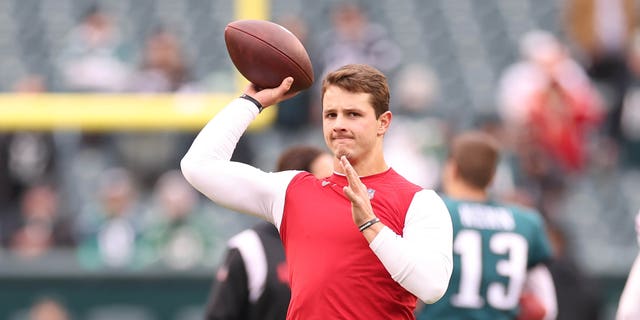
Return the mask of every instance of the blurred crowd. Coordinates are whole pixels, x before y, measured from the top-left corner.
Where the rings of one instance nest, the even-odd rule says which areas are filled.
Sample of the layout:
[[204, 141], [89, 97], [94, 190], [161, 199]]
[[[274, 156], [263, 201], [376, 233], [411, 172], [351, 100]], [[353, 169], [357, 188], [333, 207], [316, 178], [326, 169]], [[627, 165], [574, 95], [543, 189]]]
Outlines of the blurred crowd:
[[[386, 138], [388, 160], [398, 172], [426, 188], [438, 188], [449, 137], [464, 126], [475, 126], [497, 137], [504, 145], [504, 155], [493, 189], [497, 197], [539, 208], [547, 220], [558, 257], [556, 276], [579, 274], [566, 230], [568, 222], [563, 214], [571, 186], [596, 176], [603, 181], [623, 168], [635, 173], [640, 167], [640, 36], [636, 6], [633, 0], [600, 1], [594, 0], [565, 0], [562, 34], [541, 30], [530, 30], [519, 39], [519, 57], [499, 75], [492, 112], [473, 113], [468, 125], [457, 123], [444, 107], [435, 107], [439, 96], [439, 81], [427, 63], [403, 63], [403, 53], [386, 27], [370, 20], [365, 9], [350, 1], [332, 7], [328, 27], [311, 37], [312, 30], [297, 16], [275, 17], [301, 39], [310, 53], [317, 79], [338, 66], [348, 63], [365, 63], [378, 67], [391, 79], [393, 124]], [[176, 131], [150, 132], [20, 132], [0, 133], [0, 235], [4, 252], [28, 260], [59, 248], [73, 249], [80, 265], [88, 269], [111, 268], [142, 268], [159, 264], [178, 269], [217, 264], [227, 238], [250, 223], [205, 200], [186, 183], [178, 170], [178, 160], [183, 156], [196, 132]], [[56, 63], [64, 83], [56, 85], [69, 92], [148, 93], [205, 91], [211, 88], [192, 76], [192, 68], [179, 38], [168, 25], [151, 28], [139, 53], [124, 39], [106, 9], [96, 6], [89, 8], [63, 41]], [[319, 80], [316, 86], [279, 105], [274, 125], [261, 132], [247, 134], [241, 141], [233, 157], [271, 171], [274, 158], [288, 145], [304, 142], [321, 146], [319, 131]], [[24, 93], [46, 93], [50, 84], [40, 74], [31, 74], [15, 82], [14, 91]], [[639, 207], [630, 210], [628, 224]]]
[[[0, 226], [0, 237], [5, 253], [27, 260], [44, 256], [57, 249], [69, 249], [77, 252], [78, 263], [85, 268], [138, 268], [161, 265], [177, 269], [214, 265], [222, 252], [226, 238], [247, 224], [241, 221], [213, 220], [212, 210], [225, 212], [223, 208], [207, 208], [200, 196], [184, 179], [178, 169], [178, 161], [184, 154], [196, 132], [115, 132], [103, 133], [78, 131], [50, 132], [15, 131], [0, 135]], [[180, 41], [170, 29], [159, 25], [150, 30], [139, 53], [132, 52], [132, 45], [120, 36], [119, 29], [106, 9], [96, 5], [89, 7], [65, 40], [57, 60], [65, 91], [84, 93], [158, 93], [196, 91]], [[16, 82], [14, 89], [17, 93], [34, 94], [48, 92], [48, 85], [42, 75], [30, 74]]]

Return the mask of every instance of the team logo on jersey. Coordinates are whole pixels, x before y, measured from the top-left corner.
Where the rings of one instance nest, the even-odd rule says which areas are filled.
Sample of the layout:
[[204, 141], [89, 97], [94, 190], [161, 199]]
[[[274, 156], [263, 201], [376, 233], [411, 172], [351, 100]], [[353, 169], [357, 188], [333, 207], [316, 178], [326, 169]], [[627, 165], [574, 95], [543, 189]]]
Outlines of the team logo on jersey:
[[376, 190], [369, 188], [368, 187], [367, 191], [369, 198], [369, 199], [373, 199], [375, 194], [375, 192]]

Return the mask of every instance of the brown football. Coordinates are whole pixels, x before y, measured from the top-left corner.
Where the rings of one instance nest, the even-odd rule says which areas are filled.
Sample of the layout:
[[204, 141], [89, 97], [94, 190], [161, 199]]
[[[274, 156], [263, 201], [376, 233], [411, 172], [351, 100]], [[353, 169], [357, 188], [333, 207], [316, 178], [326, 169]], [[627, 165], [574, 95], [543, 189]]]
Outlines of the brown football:
[[264, 20], [238, 20], [230, 23], [226, 26], [224, 34], [228, 53], [234, 65], [245, 78], [260, 88], [275, 88], [288, 76], [292, 76], [294, 80], [290, 93], [309, 88], [313, 83], [314, 78], [312, 65], [308, 54], [300, 40], [290, 31], [276, 23]]

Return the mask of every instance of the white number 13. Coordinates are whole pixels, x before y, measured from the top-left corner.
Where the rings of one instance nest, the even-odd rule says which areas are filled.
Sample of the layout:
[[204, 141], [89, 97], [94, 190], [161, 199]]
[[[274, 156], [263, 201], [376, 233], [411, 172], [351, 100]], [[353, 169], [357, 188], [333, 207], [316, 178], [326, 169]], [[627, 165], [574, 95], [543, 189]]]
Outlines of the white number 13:
[[[486, 301], [489, 305], [497, 309], [511, 309], [517, 305], [525, 278], [527, 260], [528, 244], [525, 238], [520, 234], [504, 232], [493, 234], [489, 240], [489, 249], [493, 254], [506, 255], [506, 259], [498, 260], [495, 266], [497, 274], [509, 278], [508, 283], [493, 282], [488, 284]], [[452, 297], [451, 302], [454, 306], [465, 308], [481, 308], [484, 304], [484, 300], [480, 293], [482, 279], [483, 267], [493, 267], [483, 265], [482, 256], [482, 241], [480, 232], [476, 230], [461, 230], [455, 238], [453, 251], [460, 256], [461, 261], [460, 280], [459, 292]]]

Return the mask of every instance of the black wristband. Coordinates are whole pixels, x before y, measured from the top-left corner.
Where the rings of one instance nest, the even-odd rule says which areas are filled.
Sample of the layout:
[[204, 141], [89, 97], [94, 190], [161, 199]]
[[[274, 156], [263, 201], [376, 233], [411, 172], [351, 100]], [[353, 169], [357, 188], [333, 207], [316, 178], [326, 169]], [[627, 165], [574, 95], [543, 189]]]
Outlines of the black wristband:
[[258, 109], [259, 113], [264, 109], [264, 108], [259, 101], [252, 97], [246, 94], [243, 94], [239, 97], [245, 99], [253, 103]]
[[366, 222], [359, 226], [359, 231], [362, 232], [374, 224], [380, 222], [380, 219], [376, 217]]

